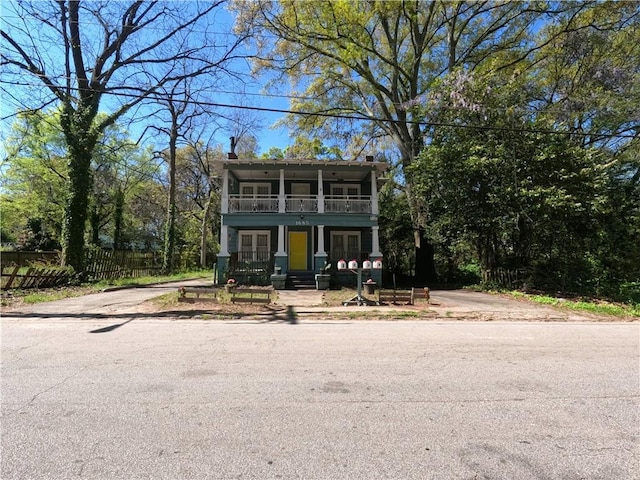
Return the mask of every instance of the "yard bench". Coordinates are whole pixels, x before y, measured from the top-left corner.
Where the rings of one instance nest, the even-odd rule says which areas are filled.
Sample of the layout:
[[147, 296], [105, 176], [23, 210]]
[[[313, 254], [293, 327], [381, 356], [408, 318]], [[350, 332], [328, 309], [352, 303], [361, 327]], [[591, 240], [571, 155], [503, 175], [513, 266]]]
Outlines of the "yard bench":
[[[181, 302], [193, 303], [198, 302], [208, 302], [217, 303], [218, 299], [217, 297], [217, 293], [220, 289], [209, 287], [182, 287], [178, 289], [179, 295], [178, 301]], [[195, 297], [189, 296], [187, 295], [195, 295]], [[213, 294], [213, 297], [209, 296]]]
[[269, 289], [236, 288], [231, 293], [231, 303], [260, 303], [267, 304], [271, 303], [271, 294], [273, 290]]
[[380, 289], [378, 292], [378, 301], [380, 304], [385, 303], [389, 303], [396, 304], [403, 303], [412, 305], [414, 303], [415, 295], [415, 289], [411, 288], [413, 289], [407, 290], [385, 289]]

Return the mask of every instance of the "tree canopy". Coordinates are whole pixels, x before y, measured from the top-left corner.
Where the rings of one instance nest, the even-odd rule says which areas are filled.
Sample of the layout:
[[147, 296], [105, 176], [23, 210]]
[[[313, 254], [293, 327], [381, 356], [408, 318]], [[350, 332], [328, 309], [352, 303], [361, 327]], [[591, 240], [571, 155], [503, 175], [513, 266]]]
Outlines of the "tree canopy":
[[[98, 139], [105, 129], [163, 86], [180, 79], [223, 70], [233, 57], [241, 39], [208, 34], [215, 24], [215, 13], [222, 2], [195, 3], [85, 1], [11, 2], [0, 33], [4, 43], [0, 63], [3, 68], [3, 91], [18, 102], [23, 109], [38, 109], [53, 103], [61, 105], [60, 126], [64, 134], [68, 171], [62, 239], [63, 262], [83, 272], [84, 234], [92, 181], [90, 165]], [[104, 97], [111, 98], [110, 111], [101, 117], [97, 116]], [[25, 94], [18, 97], [13, 92], [15, 86], [22, 86]], [[25, 75], [31, 80], [24, 84]]]

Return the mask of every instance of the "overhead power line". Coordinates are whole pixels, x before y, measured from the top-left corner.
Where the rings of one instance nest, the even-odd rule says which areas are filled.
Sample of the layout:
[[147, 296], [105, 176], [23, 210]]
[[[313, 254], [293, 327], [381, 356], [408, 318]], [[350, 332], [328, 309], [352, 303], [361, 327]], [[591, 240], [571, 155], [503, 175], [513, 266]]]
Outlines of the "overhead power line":
[[[572, 131], [519, 127], [506, 127], [466, 124], [420, 120], [401, 120], [343, 113], [319, 112], [306, 111], [232, 104], [204, 101], [196, 101], [197, 105], [212, 107], [244, 110], [302, 116], [330, 118], [358, 121], [365, 121], [381, 123], [409, 124], [427, 127], [436, 127], [466, 129], [482, 131], [498, 131], [564, 135], [584, 137], [593, 137], [619, 139], [633, 139], [638, 137], [638, 133], [631, 134], [623, 133], [595, 133], [586, 131]], [[106, 95], [113, 96], [132, 97], [124, 93], [110, 92]], [[12, 114], [0, 118], [2, 122], [16, 115]]]

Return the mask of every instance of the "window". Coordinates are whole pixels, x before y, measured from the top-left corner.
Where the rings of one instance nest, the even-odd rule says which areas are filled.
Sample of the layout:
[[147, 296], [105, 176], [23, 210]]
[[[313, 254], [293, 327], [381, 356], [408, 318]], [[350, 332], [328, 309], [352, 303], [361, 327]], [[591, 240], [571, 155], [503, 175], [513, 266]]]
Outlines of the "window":
[[248, 261], [265, 261], [269, 260], [270, 254], [270, 231], [239, 231], [240, 243], [239, 260]]
[[360, 232], [354, 231], [335, 231], [331, 233], [331, 259], [336, 261], [342, 259], [346, 260], [357, 259], [359, 258], [360, 250]]
[[241, 197], [245, 197], [269, 196], [271, 193], [271, 183], [244, 183], [244, 182], [240, 184], [240, 193]]
[[360, 196], [360, 184], [331, 184], [330, 189], [331, 187], [331, 195], [334, 196], [352, 197], [356, 197]]

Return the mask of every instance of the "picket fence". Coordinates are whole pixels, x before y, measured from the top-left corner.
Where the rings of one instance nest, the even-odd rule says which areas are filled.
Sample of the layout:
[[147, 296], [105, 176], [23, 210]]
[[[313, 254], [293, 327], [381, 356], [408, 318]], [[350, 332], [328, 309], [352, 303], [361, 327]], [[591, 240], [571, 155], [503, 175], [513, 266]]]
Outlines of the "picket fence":
[[0, 278], [0, 287], [5, 290], [14, 289], [41, 288], [48, 288], [60, 286], [68, 284], [73, 276], [72, 270], [56, 268], [37, 268], [31, 267], [22, 272], [25, 267], [15, 266], [13, 267], [2, 267]]

